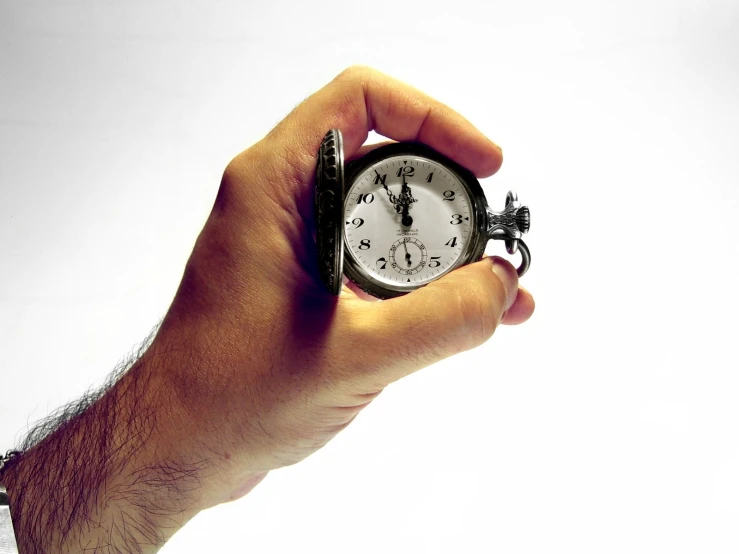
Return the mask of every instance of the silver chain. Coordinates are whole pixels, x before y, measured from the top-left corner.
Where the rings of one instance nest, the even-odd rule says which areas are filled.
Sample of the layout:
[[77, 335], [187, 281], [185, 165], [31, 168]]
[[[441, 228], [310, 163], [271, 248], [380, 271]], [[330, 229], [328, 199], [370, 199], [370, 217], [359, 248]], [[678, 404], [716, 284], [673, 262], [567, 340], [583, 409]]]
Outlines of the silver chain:
[[[388, 187], [383, 182], [383, 187], [384, 187], [389, 198], [391, 203], [395, 206], [396, 210], [399, 214], [404, 203], [390, 191]], [[408, 190], [409, 194], [406, 198], [408, 204], [417, 202], [418, 200], [410, 196], [410, 187]], [[401, 193], [401, 197], [403, 196]]]
[[392, 204], [395, 205], [398, 203], [397, 197], [392, 193], [391, 192], [387, 186], [383, 183], [383, 185]]

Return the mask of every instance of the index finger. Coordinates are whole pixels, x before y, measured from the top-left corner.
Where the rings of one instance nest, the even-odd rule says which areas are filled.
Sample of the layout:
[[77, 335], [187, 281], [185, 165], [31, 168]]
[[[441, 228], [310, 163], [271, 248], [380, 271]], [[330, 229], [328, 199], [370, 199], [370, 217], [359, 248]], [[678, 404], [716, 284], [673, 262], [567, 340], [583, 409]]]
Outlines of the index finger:
[[396, 141], [416, 140], [425, 143], [470, 170], [478, 177], [488, 177], [501, 167], [502, 155], [500, 148], [454, 110], [414, 88], [375, 70], [364, 67], [351, 67], [302, 103], [271, 131], [267, 139], [277, 139], [276, 148], [283, 148], [282, 154], [300, 174], [302, 182], [310, 180], [315, 170], [315, 157], [322, 139], [329, 129], [337, 128], [342, 131], [346, 158], [352, 156], [364, 142], [371, 130]]

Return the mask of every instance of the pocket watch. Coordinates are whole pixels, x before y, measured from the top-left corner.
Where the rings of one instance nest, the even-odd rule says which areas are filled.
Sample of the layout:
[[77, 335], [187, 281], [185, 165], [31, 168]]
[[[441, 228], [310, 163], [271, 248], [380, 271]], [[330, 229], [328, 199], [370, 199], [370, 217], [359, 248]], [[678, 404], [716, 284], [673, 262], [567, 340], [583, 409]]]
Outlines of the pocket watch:
[[400, 142], [381, 146], [345, 166], [341, 131], [333, 128], [325, 136], [318, 153], [314, 201], [316, 220], [316, 238], [319, 273], [328, 290], [337, 295], [341, 292], [343, 274], [366, 292], [381, 299], [388, 299], [408, 293], [437, 279], [459, 267], [481, 259], [488, 240], [504, 240], [508, 254], [521, 253], [521, 262], [517, 270], [519, 277], [526, 272], [530, 264], [530, 252], [521, 237], [530, 229], [530, 210], [519, 203], [515, 191], [508, 192], [504, 209], [500, 213], [490, 209], [479, 182], [471, 172], [428, 146], [417, 142]]

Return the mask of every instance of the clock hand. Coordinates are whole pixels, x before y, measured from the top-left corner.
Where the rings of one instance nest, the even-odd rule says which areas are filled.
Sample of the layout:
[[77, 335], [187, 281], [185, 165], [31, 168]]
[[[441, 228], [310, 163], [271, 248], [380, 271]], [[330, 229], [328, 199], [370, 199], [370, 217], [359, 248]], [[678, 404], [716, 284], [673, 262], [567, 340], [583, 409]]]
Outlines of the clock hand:
[[404, 173], [403, 178], [403, 183], [402, 187], [401, 196], [408, 204], [418, 201], [414, 198], [413, 199], [412, 191], [409, 185], [405, 182], [406, 177]]
[[413, 223], [413, 218], [408, 214], [409, 204], [407, 203], [403, 203], [402, 208], [402, 225], [408, 227], [410, 227]]
[[413, 224], [413, 219], [408, 212], [412, 197], [412, 195], [409, 200], [409, 195], [410, 189], [406, 181], [406, 177], [403, 173], [402, 180], [402, 189], [400, 197], [400, 203], [402, 206], [402, 225], [409, 227]]
[[407, 261], [408, 266], [410, 267], [412, 264], [411, 260], [411, 256], [407, 249], [407, 240], [406, 242], [404, 239], [403, 244], [405, 251], [405, 257]]

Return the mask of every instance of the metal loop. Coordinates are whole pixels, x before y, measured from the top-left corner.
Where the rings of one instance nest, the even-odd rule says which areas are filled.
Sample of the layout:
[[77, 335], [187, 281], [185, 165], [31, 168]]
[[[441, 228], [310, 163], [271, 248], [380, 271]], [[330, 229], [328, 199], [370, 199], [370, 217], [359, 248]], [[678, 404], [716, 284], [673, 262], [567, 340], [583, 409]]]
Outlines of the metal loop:
[[[525, 242], [521, 239], [511, 239], [502, 233], [500, 234], [496, 234], [492, 236], [492, 240], [503, 240], [505, 243], [507, 252], [514, 255], [516, 251], [520, 252], [522, 258], [521, 263], [517, 269], [518, 276], [521, 277], [526, 273], [530, 266], [531, 258], [530, 252]], [[509, 245], [513, 247], [513, 251], [509, 250]]]
[[530, 265], [531, 257], [528, 247], [521, 238], [523, 234], [528, 233], [530, 226], [530, 212], [527, 206], [519, 204], [517, 194], [513, 191], [509, 191], [506, 197], [505, 209], [501, 212], [496, 212], [486, 206], [487, 220], [486, 234], [488, 240], [503, 240], [508, 254], [513, 255], [520, 250], [522, 260], [517, 272], [520, 278], [526, 273]]
[[519, 239], [505, 239], [505, 244], [506, 250], [510, 255], [514, 255], [518, 250], [518, 245]]
[[522, 277], [527, 271], [530, 265], [531, 259], [530, 253], [528, 248], [524, 241], [518, 238], [518, 250], [521, 254], [522, 260], [520, 265], [517, 269], [517, 273], [519, 277]]

